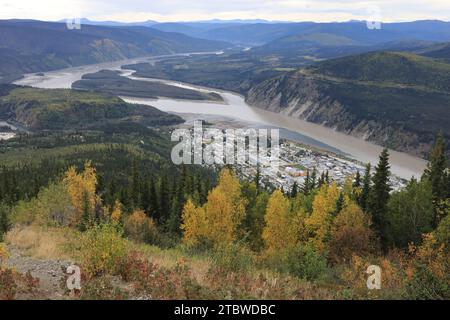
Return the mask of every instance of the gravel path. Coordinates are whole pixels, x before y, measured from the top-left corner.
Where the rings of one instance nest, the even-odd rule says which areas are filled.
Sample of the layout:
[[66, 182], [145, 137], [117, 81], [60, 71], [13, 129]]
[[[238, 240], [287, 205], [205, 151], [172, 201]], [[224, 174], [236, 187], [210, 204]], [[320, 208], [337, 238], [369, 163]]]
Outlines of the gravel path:
[[24, 274], [30, 270], [32, 276], [39, 279], [38, 290], [38, 295], [34, 297], [26, 294], [18, 294], [17, 299], [28, 299], [32, 298], [42, 300], [54, 300], [67, 299], [67, 296], [64, 296], [64, 291], [61, 287], [61, 284], [65, 276], [64, 272], [71, 263], [69, 261], [53, 260], [39, 259], [27, 256], [24, 252], [16, 248], [9, 246], [8, 248], [10, 255], [6, 265], [17, 270], [20, 273]]

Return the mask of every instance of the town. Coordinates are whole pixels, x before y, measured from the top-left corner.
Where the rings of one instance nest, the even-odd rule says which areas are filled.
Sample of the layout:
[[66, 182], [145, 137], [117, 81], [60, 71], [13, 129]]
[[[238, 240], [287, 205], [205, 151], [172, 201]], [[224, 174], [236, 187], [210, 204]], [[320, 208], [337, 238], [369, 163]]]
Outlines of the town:
[[[271, 166], [265, 166], [263, 165], [259, 167], [262, 185], [274, 186], [272, 187], [283, 190], [286, 192], [290, 191], [294, 185], [303, 186], [309, 173], [311, 178], [315, 174], [318, 180], [322, 173], [327, 174], [329, 180], [334, 181], [339, 185], [343, 185], [345, 181], [348, 177], [356, 176], [357, 172], [364, 176], [365, 166], [355, 161], [321, 150], [314, 149], [289, 140], [283, 140], [280, 144], [280, 158], [278, 168]], [[256, 176], [258, 167], [247, 164], [238, 167], [238, 171], [242, 178], [251, 180]], [[406, 186], [406, 181], [397, 176], [391, 175], [391, 185], [393, 190], [398, 190]]]

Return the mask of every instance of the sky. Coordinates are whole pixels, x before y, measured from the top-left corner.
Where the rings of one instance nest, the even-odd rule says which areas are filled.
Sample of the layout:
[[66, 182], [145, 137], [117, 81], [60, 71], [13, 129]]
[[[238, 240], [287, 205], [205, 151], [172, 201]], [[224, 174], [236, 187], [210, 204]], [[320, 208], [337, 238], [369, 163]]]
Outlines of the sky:
[[9, 19], [13, 18], [55, 21], [68, 18], [87, 18], [98, 21], [112, 20], [126, 22], [137, 22], [149, 20], [154, 20], [162, 22], [177, 21], [194, 21], [214, 19], [263, 19], [275, 21], [314, 21], [321, 22], [359, 20], [382, 21], [386, 22], [431, 19], [450, 21], [450, 0], [368, 0], [364, 1], [354, 0], [248, 0], [114, 0], [0, 0], [0, 19]]

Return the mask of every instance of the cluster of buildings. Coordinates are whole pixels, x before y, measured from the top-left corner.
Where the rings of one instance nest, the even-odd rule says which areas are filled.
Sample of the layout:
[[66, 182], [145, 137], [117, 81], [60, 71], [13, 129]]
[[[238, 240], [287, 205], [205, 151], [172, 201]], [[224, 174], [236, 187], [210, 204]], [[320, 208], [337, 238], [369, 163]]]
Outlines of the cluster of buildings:
[[[263, 183], [285, 191], [291, 190], [295, 182], [300, 187], [304, 185], [308, 175], [308, 170], [310, 177], [315, 169], [317, 179], [324, 173], [326, 173], [330, 181], [335, 181], [338, 185], [342, 185], [348, 177], [355, 177], [358, 171], [363, 178], [365, 171], [365, 165], [326, 152], [309, 149], [302, 145], [290, 141], [286, 141], [280, 144], [280, 160], [278, 169], [268, 166], [259, 166], [261, 179]], [[257, 167], [250, 165], [241, 165], [238, 171], [243, 178], [254, 179], [257, 171]], [[394, 190], [400, 189], [405, 186], [405, 181], [396, 176], [391, 176], [391, 184]]]

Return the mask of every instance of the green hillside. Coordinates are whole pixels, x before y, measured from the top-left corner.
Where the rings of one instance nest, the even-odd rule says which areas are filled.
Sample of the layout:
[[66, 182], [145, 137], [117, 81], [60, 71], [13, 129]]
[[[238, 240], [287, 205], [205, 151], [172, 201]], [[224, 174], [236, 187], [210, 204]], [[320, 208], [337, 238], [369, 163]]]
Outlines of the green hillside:
[[4, 96], [0, 97], [0, 119], [16, 121], [28, 128], [37, 130], [48, 129], [88, 128], [94, 126], [103, 125], [107, 122], [132, 121], [150, 126], [155, 125], [174, 124], [183, 121], [179, 117], [162, 112], [152, 107], [130, 104], [126, 103], [119, 98], [107, 94], [61, 89], [40, 89], [19, 87], [12, 89], [8, 86]]
[[351, 56], [323, 62], [309, 69], [312, 73], [355, 81], [370, 81], [398, 85], [421, 86], [432, 89], [446, 91], [450, 89], [450, 64], [429, 58], [407, 53], [391, 52], [376, 52], [355, 56]]
[[82, 25], [80, 29], [69, 30], [65, 23], [55, 23], [26, 20], [0, 20], [0, 82], [28, 73], [52, 70], [66, 67], [118, 60], [142, 56], [219, 50], [228, 47], [227, 43], [192, 38], [185, 35], [174, 33], [169, 33], [145, 27], [113, 27]]

